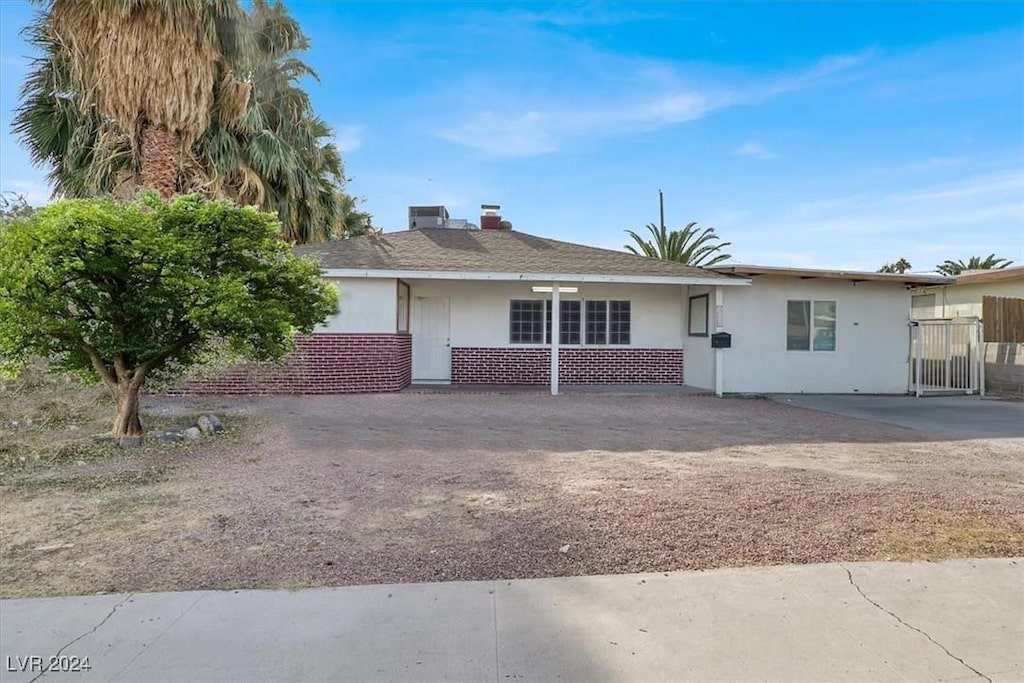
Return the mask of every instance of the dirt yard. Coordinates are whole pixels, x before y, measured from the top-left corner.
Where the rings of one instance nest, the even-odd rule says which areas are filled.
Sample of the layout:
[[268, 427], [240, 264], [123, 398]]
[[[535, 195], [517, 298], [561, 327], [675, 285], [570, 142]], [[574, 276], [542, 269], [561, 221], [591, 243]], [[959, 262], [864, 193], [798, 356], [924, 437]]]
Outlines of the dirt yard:
[[164, 423], [207, 409], [224, 416], [232, 432], [191, 446], [173, 445], [75, 460], [66, 458], [5, 469], [0, 484], [0, 594], [5, 597], [120, 591], [296, 587], [366, 583], [532, 577], [845, 560], [1024, 555], [1024, 440], [951, 440], [758, 400], [681, 396], [497, 394], [399, 394], [287, 398], [147, 399], [151, 421]]

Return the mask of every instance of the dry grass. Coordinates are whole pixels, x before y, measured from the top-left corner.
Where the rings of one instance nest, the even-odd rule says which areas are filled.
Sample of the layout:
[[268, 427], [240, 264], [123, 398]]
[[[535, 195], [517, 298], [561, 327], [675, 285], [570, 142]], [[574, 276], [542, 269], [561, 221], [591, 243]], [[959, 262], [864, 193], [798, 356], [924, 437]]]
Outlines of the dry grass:
[[91, 440], [91, 436], [109, 431], [114, 406], [108, 392], [102, 385], [87, 385], [70, 375], [48, 373], [44, 363], [36, 363], [14, 378], [0, 378], [0, 477], [13, 470], [29, 468], [40, 463], [86, 459], [101, 456], [106, 450]]
[[[71, 376], [47, 373], [42, 362], [27, 369], [17, 377], [0, 381], [0, 597], [70, 594], [117, 588], [120, 554], [147, 542], [147, 534], [160, 530], [179, 532], [196, 524], [193, 520], [210, 516], [181, 504], [179, 475], [187, 462], [231, 441], [232, 435], [213, 440], [179, 444], [148, 441], [142, 449], [124, 450], [93, 438], [109, 431], [112, 406], [105, 387], [86, 385]], [[188, 417], [149, 414], [143, 416], [151, 430], [188, 423]]]
[[1024, 526], [1008, 518], [969, 511], [922, 510], [911, 520], [901, 520], [879, 531], [876, 538], [876, 554], [879, 559], [892, 560], [937, 560], [956, 557], [1014, 556], [1024, 553]]

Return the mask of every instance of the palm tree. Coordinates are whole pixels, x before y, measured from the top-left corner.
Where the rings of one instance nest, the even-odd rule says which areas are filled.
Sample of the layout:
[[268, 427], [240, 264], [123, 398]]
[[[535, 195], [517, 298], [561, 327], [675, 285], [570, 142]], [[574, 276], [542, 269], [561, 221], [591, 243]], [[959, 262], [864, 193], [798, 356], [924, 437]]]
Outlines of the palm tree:
[[340, 238], [356, 237], [368, 234], [376, 234], [381, 231], [372, 225], [372, 213], [358, 210], [358, 205], [364, 200], [351, 195], [339, 194], [338, 199], [340, 207], [340, 213], [338, 221], [335, 227], [335, 234]]
[[[142, 187], [154, 187], [163, 195], [196, 191], [215, 197], [225, 197], [278, 213], [286, 240], [302, 242], [332, 238], [340, 209], [337, 197], [344, 183], [342, 157], [330, 140], [333, 131], [313, 111], [307, 94], [297, 85], [300, 78], [316, 74], [294, 55], [308, 48], [308, 40], [282, 4], [255, 0], [248, 14], [238, 8], [237, 0], [52, 0], [26, 29], [27, 38], [43, 53], [23, 85], [22, 102], [12, 126], [38, 164], [48, 165], [56, 196], [81, 197], [108, 194], [131, 196]], [[100, 35], [124, 33], [109, 53], [83, 26]], [[119, 59], [120, 71], [111, 66]]]
[[962, 260], [957, 261], [947, 260], [936, 266], [936, 270], [940, 273], [950, 276], [956, 276], [967, 270], [978, 270], [1001, 269], [1005, 268], [1011, 265], [1013, 261], [1003, 258], [996, 258], [993, 253], [983, 259], [977, 256], [972, 256], [966, 263]]
[[39, 74], [29, 75], [25, 95], [50, 90], [51, 96], [76, 110], [71, 118], [90, 120], [105, 143], [92, 154], [129, 153], [131, 164], [120, 168], [131, 172], [120, 177], [121, 184], [155, 189], [165, 198], [182, 191], [187, 158], [193, 142], [205, 131], [214, 113], [226, 118], [245, 110], [251, 85], [236, 78], [229, 65], [230, 57], [243, 48], [236, 28], [244, 15], [234, 0], [49, 0], [28, 30], [30, 40], [43, 42], [46, 50], [36, 66], [45, 68], [48, 60], [54, 81], [39, 83]]
[[625, 249], [635, 254], [681, 263], [693, 266], [709, 267], [731, 258], [730, 254], [721, 251], [732, 243], [720, 242], [713, 227], [698, 231], [697, 222], [691, 222], [684, 229], [669, 231], [663, 224], [660, 228], [653, 223], [646, 226], [653, 238], [649, 242], [632, 230], [625, 231], [633, 239], [636, 245], [625, 245]]
[[338, 237], [335, 227], [344, 208], [338, 201], [345, 181], [341, 154], [331, 140], [333, 132], [326, 122], [314, 113], [309, 95], [297, 84], [302, 77], [318, 78], [315, 72], [295, 55], [309, 49], [309, 42], [298, 23], [280, 2], [271, 5], [265, 0], [254, 0], [251, 14], [247, 18], [247, 30], [253, 37], [255, 49], [241, 55], [233, 64], [236, 70], [246, 73], [253, 84], [251, 103], [243, 119], [237, 122], [215, 121], [197, 145], [203, 167], [213, 169], [214, 186], [217, 192], [277, 213], [282, 222], [284, 239], [301, 243]]
[[901, 257], [900, 259], [894, 262], [885, 264], [876, 272], [883, 273], [895, 273], [902, 274], [911, 270], [912, 266], [910, 262], [904, 258]]

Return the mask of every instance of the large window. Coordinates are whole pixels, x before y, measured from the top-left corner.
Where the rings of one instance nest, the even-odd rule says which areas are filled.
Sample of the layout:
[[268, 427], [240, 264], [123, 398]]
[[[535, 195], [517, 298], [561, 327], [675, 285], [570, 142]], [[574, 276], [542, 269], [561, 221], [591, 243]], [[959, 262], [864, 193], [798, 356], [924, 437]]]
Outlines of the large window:
[[[631, 306], [629, 301], [597, 301], [561, 300], [560, 304], [559, 343], [565, 345], [629, 345], [631, 338]], [[551, 344], [552, 325], [551, 302], [546, 300], [511, 300], [510, 305], [510, 344]]]
[[837, 306], [835, 301], [789, 300], [787, 304], [787, 350], [796, 351], [836, 351], [836, 334]]

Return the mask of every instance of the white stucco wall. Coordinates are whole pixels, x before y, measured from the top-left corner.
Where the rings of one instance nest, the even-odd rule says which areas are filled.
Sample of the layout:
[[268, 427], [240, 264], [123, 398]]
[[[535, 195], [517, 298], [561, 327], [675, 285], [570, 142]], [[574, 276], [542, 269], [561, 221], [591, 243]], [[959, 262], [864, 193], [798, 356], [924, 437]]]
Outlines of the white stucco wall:
[[[906, 393], [908, 376], [910, 292], [900, 284], [817, 279], [781, 278], [757, 276], [750, 287], [724, 288], [724, 329], [732, 334], [732, 348], [723, 352], [724, 392], [732, 393]], [[836, 351], [787, 351], [787, 300], [833, 300], [837, 302]]]
[[[451, 345], [459, 347], [494, 347], [509, 346], [509, 301], [513, 299], [550, 299], [550, 294], [532, 293], [531, 285], [550, 285], [550, 283], [465, 282], [410, 280], [413, 306], [417, 297], [449, 297], [451, 301]], [[585, 284], [579, 286], [578, 294], [562, 294], [562, 299], [631, 300], [631, 347], [681, 349], [682, 326], [681, 287], [677, 285], [619, 285]]]
[[[913, 310], [914, 317], [920, 319], [935, 318], [982, 317], [982, 296], [1024, 298], [1024, 277], [1016, 279], [983, 283], [972, 283], [921, 288], [914, 291], [915, 303]], [[924, 300], [916, 297], [934, 295], [934, 306], [923, 306], [919, 304]]]
[[392, 279], [330, 278], [330, 282], [335, 285], [339, 293], [339, 313], [316, 330], [321, 332], [379, 334], [380, 333], [395, 333], [397, 328], [397, 281]]
[[[728, 393], [906, 393], [907, 387], [910, 293], [897, 284], [767, 277], [758, 276], [749, 287], [723, 287], [724, 329], [732, 334], [732, 348], [723, 351], [723, 390]], [[714, 387], [714, 361], [709, 337], [688, 337], [686, 328], [688, 296], [709, 293], [709, 333], [714, 331], [714, 290], [710, 287], [667, 285], [615, 285], [581, 284], [579, 294], [563, 294], [563, 299], [631, 300], [631, 347], [684, 349], [686, 384], [709, 389]], [[509, 347], [509, 301], [514, 298], [550, 298], [549, 294], [532, 293], [530, 283], [411, 280], [412, 305], [418, 297], [448, 297], [451, 301], [451, 345], [455, 347]], [[341, 312], [320, 331], [360, 333], [393, 333], [396, 328], [397, 297], [395, 279], [333, 279], [339, 289]], [[836, 352], [786, 351], [786, 301], [791, 300], [833, 300], [837, 302]]]

